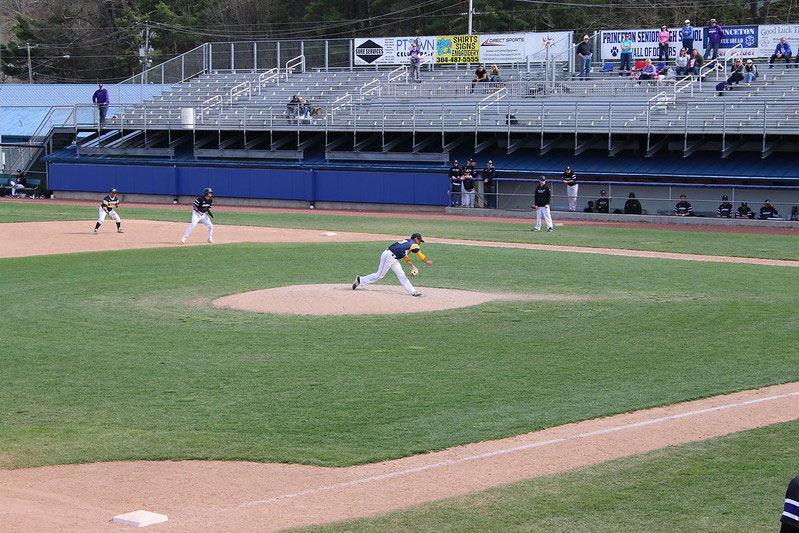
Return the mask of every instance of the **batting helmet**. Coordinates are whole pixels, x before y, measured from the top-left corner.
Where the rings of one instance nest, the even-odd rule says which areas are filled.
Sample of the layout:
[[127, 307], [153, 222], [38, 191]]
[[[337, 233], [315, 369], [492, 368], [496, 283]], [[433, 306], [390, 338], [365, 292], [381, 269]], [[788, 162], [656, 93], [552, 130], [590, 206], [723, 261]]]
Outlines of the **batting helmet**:
[[111, 188], [109, 192], [111, 193], [115, 193], [118, 191], [114, 188]]
[[205, 188], [203, 191], [203, 195], [212, 194], [213, 192], [211, 188]]

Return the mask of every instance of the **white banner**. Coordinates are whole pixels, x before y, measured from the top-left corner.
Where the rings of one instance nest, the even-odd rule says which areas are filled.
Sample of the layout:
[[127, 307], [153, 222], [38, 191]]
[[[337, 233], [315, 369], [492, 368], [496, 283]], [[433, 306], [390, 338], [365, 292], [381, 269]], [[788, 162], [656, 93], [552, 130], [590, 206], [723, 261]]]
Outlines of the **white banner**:
[[355, 47], [354, 64], [359, 65], [365, 65], [408, 64], [412, 42], [416, 42], [421, 53], [423, 63], [435, 61], [436, 50], [435, 45], [435, 37], [426, 37], [392, 37], [370, 38], [358, 38], [354, 40]]
[[[659, 29], [651, 29], [613, 30], [602, 31], [600, 35], [601, 51], [601, 58], [606, 61], [620, 59], [621, 49], [621, 43], [624, 39], [626, 34], [630, 34], [630, 39], [633, 43], [632, 52], [633, 59], [657, 58], [659, 54], [658, 37]], [[679, 38], [679, 28], [669, 28], [670, 35], [669, 44], [669, 56], [670, 60], [678, 55], [682, 46], [682, 42]], [[704, 53], [703, 28], [694, 28], [694, 48], [698, 50], [700, 54]]]
[[525, 34], [480, 34], [480, 61], [484, 63], [498, 63], [521, 62], [526, 61], [527, 52], [526, 51]]
[[799, 51], [799, 24], [782, 24], [778, 25], [759, 25], [759, 38], [758, 47], [759, 57], [770, 58], [774, 53], [777, 44], [781, 37], [785, 37], [792, 50], [794, 59]]
[[541, 33], [525, 33], [526, 55], [530, 57], [530, 62], [544, 62], [547, 58], [547, 48], [549, 48], [549, 57], [558, 57], [558, 60], [566, 60], [565, 54], [573, 44], [573, 32], [567, 32]]

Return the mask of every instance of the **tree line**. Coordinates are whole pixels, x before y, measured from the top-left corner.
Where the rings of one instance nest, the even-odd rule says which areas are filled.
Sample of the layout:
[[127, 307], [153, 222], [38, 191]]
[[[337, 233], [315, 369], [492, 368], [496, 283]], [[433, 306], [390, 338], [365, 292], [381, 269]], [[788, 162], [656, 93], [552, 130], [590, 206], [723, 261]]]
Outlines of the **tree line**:
[[[116, 82], [207, 41], [252, 40], [289, 40], [391, 35], [401, 36], [467, 33], [468, 0], [294, 0], [290, 2], [273, 0], [41, 0], [0, 0], [4, 8], [0, 17], [5, 34], [0, 47], [0, 70], [5, 81], [27, 81], [29, 74], [33, 82], [92, 81]], [[723, 25], [791, 22], [796, 0], [687, 0], [641, 2], [632, 0], [474, 0], [473, 31], [487, 33], [572, 30], [580, 34], [607, 28], [679, 26], [686, 17], [701, 27], [713, 16]]]

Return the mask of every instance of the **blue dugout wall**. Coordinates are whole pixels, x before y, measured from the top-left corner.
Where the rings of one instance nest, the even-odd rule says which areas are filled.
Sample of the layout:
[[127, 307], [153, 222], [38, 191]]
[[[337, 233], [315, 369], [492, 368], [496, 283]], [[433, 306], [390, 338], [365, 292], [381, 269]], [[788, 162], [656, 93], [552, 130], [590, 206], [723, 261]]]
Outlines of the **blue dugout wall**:
[[215, 196], [241, 198], [366, 203], [425, 205], [445, 206], [450, 204], [446, 193], [449, 183], [446, 171], [439, 173], [426, 173], [403, 170], [395, 172], [383, 171], [282, 169], [272, 169], [216, 167], [133, 165], [49, 163], [49, 188], [58, 191], [104, 192], [115, 186], [121, 193], [129, 193], [176, 196], [186, 195], [193, 196], [199, 195], [204, 187], [213, 187]]

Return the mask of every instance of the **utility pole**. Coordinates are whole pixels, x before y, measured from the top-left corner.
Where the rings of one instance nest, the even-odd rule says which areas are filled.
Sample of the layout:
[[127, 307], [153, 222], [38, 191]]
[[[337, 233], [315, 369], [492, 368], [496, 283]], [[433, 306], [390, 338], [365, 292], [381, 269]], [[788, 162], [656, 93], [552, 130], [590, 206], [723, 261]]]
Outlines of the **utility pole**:
[[473, 10], [473, 0], [469, 0], [468, 11], [468, 35], [471, 35], [473, 30], [473, 20], [472, 20], [474, 8]]
[[26, 43], [27, 49], [27, 60], [28, 72], [29, 84], [32, 84], [32, 68], [30, 50], [30, 43]]

